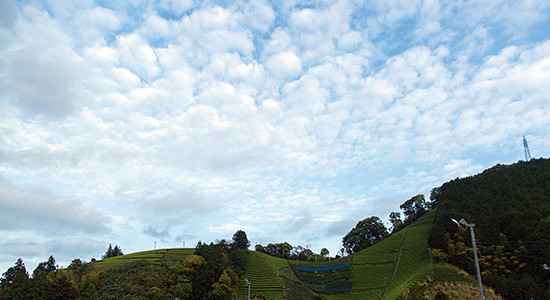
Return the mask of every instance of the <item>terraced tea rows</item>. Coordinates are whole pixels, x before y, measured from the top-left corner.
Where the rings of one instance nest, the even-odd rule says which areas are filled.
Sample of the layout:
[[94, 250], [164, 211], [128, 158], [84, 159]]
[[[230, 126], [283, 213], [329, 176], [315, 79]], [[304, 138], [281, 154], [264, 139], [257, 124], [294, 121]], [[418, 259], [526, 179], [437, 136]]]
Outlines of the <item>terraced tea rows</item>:
[[106, 266], [111, 265], [125, 264], [128, 263], [141, 260], [146, 260], [150, 262], [157, 263], [165, 263], [171, 265], [185, 260], [186, 257], [193, 254], [195, 249], [189, 248], [175, 248], [171, 249], [162, 249], [139, 252], [129, 254], [110, 258], [98, 261], [97, 264]]
[[[433, 271], [428, 252], [427, 239], [432, 226], [433, 212], [429, 212], [411, 225], [376, 244], [351, 256], [333, 260], [320, 262], [289, 261], [254, 251], [249, 251], [246, 270], [240, 280], [238, 298], [247, 299], [248, 289], [244, 279], [251, 281], [251, 296], [258, 294], [270, 299], [395, 299], [411, 286], [422, 280]], [[140, 252], [99, 261], [96, 264], [105, 266], [121, 264], [142, 260], [171, 265], [180, 262], [193, 253], [194, 249], [180, 249], [163, 249]], [[433, 269], [435, 280], [440, 282], [453, 281], [472, 282], [471, 278], [462, 275], [458, 269], [448, 266], [435, 265]]]
[[[329, 295], [332, 294], [347, 293], [351, 290], [352, 284], [351, 280], [352, 276], [351, 265], [347, 262], [341, 265], [327, 266], [317, 265], [310, 264], [307, 268], [290, 263], [291, 269], [301, 282], [305, 286], [310, 290], [316, 293]], [[340, 261], [341, 264], [344, 261]]]
[[245, 277], [251, 283], [250, 290], [250, 295], [260, 294], [270, 299], [284, 299], [284, 289], [282, 280], [278, 277], [277, 270], [285, 265], [286, 261], [282, 259], [278, 259], [261, 253], [251, 251], [248, 253], [246, 269], [240, 281], [239, 288], [239, 299], [247, 299], [248, 288], [245, 281]]
[[428, 249], [427, 239], [432, 227], [433, 212], [429, 212], [414, 223], [406, 228], [405, 238], [400, 256], [398, 260], [398, 264], [386, 293], [384, 294], [384, 298], [391, 299], [396, 299], [403, 291], [408, 289], [418, 282], [424, 279], [431, 271], [431, 264]]

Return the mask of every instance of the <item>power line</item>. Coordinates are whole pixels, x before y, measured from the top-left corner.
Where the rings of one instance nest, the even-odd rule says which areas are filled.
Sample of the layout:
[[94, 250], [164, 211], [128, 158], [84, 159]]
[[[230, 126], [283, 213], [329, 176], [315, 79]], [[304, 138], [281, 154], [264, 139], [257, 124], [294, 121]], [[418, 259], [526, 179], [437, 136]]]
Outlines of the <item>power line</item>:
[[498, 245], [516, 245], [520, 246], [533, 245], [546, 245], [550, 246], [550, 241], [508, 241], [488, 240], [482, 239], [478, 240], [483, 243]]

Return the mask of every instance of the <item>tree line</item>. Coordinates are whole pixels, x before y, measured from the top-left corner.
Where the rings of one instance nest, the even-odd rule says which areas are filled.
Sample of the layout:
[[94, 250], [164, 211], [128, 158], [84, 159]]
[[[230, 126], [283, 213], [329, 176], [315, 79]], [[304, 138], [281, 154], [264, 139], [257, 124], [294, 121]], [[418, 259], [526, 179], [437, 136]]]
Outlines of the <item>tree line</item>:
[[[230, 242], [224, 240], [208, 244], [199, 242], [196, 247], [194, 253], [181, 262], [171, 266], [143, 260], [131, 262], [120, 266], [96, 268], [94, 263], [84, 263], [79, 259], [74, 259], [66, 269], [60, 269], [52, 255], [47, 261], [39, 264], [30, 277], [21, 258], [16, 261], [15, 265], [2, 274], [0, 281], [0, 299], [176, 299], [233, 299], [236, 295], [240, 278], [245, 270], [247, 261], [247, 253], [250, 243], [244, 231], [238, 230]], [[120, 247], [109, 245], [107, 252], [101, 257], [105, 259], [123, 254]]]
[[303, 247], [299, 245], [294, 247], [287, 242], [281, 243], [270, 243], [264, 247], [260, 244], [255, 244], [255, 251], [284, 259], [306, 261], [325, 261], [330, 259], [329, 254], [330, 254], [329, 250], [325, 248], [321, 249], [320, 253], [318, 254], [314, 252], [310, 249], [311, 245], [307, 245]]
[[[426, 201], [424, 195], [420, 194], [411, 198], [400, 205], [404, 218], [401, 220], [401, 212], [390, 212], [389, 219], [392, 225], [389, 229], [378, 216], [373, 216], [363, 219], [342, 238], [342, 247], [339, 251], [340, 255], [335, 255], [335, 258], [355, 253], [373, 245], [382, 240], [394, 232], [396, 232], [411, 224], [425, 213], [431, 209], [431, 203]], [[270, 243], [265, 246], [258, 244], [255, 245], [255, 251], [277, 257], [291, 260], [310, 261], [322, 261], [330, 259], [328, 249], [322, 248], [319, 254], [314, 253], [309, 246], [304, 247], [300, 246], [294, 247], [286, 241], [279, 243]]]

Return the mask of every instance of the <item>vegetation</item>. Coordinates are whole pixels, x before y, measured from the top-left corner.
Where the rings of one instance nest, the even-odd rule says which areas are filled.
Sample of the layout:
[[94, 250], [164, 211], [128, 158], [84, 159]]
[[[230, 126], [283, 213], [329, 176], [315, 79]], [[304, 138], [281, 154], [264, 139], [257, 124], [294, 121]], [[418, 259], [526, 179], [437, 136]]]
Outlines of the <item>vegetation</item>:
[[0, 299], [171, 299], [175, 298], [186, 299], [230, 299], [238, 293], [239, 277], [244, 271], [247, 264], [247, 249], [249, 242], [244, 232], [237, 232], [231, 244], [223, 242], [207, 244], [199, 243], [196, 249], [169, 249], [141, 252], [128, 255], [112, 255], [121, 252], [119, 246], [110, 246], [102, 261], [84, 263], [79, 259], [75, 259], [68, 268], [59, 270], [52, 255], [46, 262], [40, 263], [30, 278], [21, 259], [3, 274], [0, 283]]
[[342, 255], [346, 252], [350, 256], [330, 258], [327, 248], [315, 254], [309, 247], [293, 246], [286, 242], [255, 246], [256, 251], [249, 251], [250, 243], [244, 231], [237, 231], [230, 242], [223, 240], [208, 244], [199, 242], [195, 249], [163, 249], [123, 255], [119, 247], [110, 245], [102, 260], [88, 263], [75, 259], [67, 269], [59, 269], [52, 255], [47, 261], [40, 263], [30, 277], [21, 258], [0, 277], [0, 299], [247, 299], [249, 283], [251, 299], [476, 299], [480, 296], [474, 274], [473, 253], [469, 230], [459, 228], [449, 220], [463, 218], [475, 225], [479, 258], [485, 294], [492, 299], [500, 299], [499, 294], [511, 299], [542, 298], [547, 297], [550, 274], [541, 265], [550, 262], [550, 160], [540, 159], [507, 166], [498, 165], [475, 176], [450, 181], [432, 190], [429, 203], [423, 195], [415, 195], [400, 206], [401, 212], [390, 213], [391, 234], [378, 217], [373, 216], [360, 221], [343, 239]]
[[[90, 263], [83, 263], [77, 259], [65, 270], [57, 270], [53, 257], [46, 262], [39, 265], [38, 269], [56, 273], [46, 281], [48, 285], [59, 276], [57, 288], [42, 289], [46, 291], [64, 291], [65, 299], [87, 298], [92, 299], [167, 299], [171, 298], [190, 299], [232, 299], [235, 295], [240, 299], [246, 299], [248, 288], [245, 278], [251, 283], [251, 295], [258, 299], [324, 299], [344, 296], [349, 299], [377, 298], [385, 293], [398, 264], [395, 260], [403, 249], [405, 235], [395, 234], [384, 240], [351, 256], [331, 260], [326, 249], [317, 254], [302, 246], [293, 247], [287, 243], [271, 244], [262, 248], [266, 252], [296, 258], [292, 261], [257, 252], [251, 252], [247, 250], [250, 244], [244, 232], [240, 230], [233, 235], [233, 240], [229, 243], [224, 240], [208, 244], [199, 243], [195, 249], [163, 249], [116, 256]], [[2, 284], [2, 295], [9, 294], [11, 288], [18, 289], [10, 284]], [[22, 269], [23, 264], [21, 260], [11, 272], [4, 275], [5, 279], [12, 278], [8, 275]], [[38, 280], [41, 275], [27, 276], [22, 279], [29, 281]], [[419, 260], [413, 254], [410, 260]], [[17, 293], [31, 293], [24, 290]], [[21, 286], [29, 286], [28, 281]]]
[[387, 229], [381, 220], [377, 216], [373, 216], [360, 221], [343, 239], [343, 246], [347, 253], [355, 253], [372, 245], [386, 237], [388, 233]]
[[519, 162], [510, 166], [497, 165], [475, 176], [450, 181], [432, 190], [431, 199], [437, 213], [434, 225], [429, 237], [430, 247], [439, 249], [446, 255], [442, 258], [474, 275], [473, 251], [469, 230], [459, 228], [450, 220], [463, 218], [473, 224], [478, 242], [478, 252], [483, 282], [495, 288], [497, 292], [510, 299], [537, 298], [545, 298], [548, 293], [549, 272], [540, 266], [550, 262], [550, 200], [550, 159], [534, 159], [528, 162]]
[[272, 256], [291, 260], [308, 261], [323, 261], [330, 260], [328, 256], [329, 252], [327, 248], [323, 248], [319, 254], [314, 253], [310, 248], [310, 246], [303, 247], [299, 245], [294, 247], [286, 241], [282, 243], [271, 243], [264, 247], [260, 244], [256, 244], [255, 249], [258, 252], [267, 254]]
[[248, 290], [248, 287], [245, 281], [246, 278], [251, 283], [250, 287], [251, 295], [261, 295], [270, 299], [283, 299], [284, 287], [282, 282], [278, 276], [278, 269], [288, 266], [286, 260], [268, 256], [268, 255], [256, 252], [249, 252], [247, 256], [247, 262], [246, 269], [239, 283], [239, 299], [246, 299]]
[[105, 259], [123, 255], [123, 253], [122, 251], [116, 244], [114, 248], [113, 249], [111, 244], [110, 243], [108, 249], [106, 252], [102, 257], [102, 259]]

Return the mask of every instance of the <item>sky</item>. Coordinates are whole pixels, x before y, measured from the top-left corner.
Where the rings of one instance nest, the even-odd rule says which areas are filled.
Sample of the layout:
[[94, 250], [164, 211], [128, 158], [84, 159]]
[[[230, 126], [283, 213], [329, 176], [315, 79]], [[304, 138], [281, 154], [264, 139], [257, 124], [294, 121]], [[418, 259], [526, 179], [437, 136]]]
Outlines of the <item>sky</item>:
[[0, 272], [5, 272], [21, 256], [30, 272], [52, 254], [60, 266], [67, 266], [75, 257], [87, 262], [104, 254], [110, 244], [119, 245], [124, 253], [164, 248], [194, 247], [198, 241], [230, 240], [236, 230], [244, 230], [253, 245], [283, 242], [310, 247], [317, 253], [325, 246], [333, 256], [341, 249], [342, 237], [364, 218], [377, 215], [388, 225], [389, 212], [399, 211], [399, 205], [419, 193], [429, 198], [431, 189], [455, 178], [474, 175], [498, 163], [509, 164], [525, 159], [522, 138], [526, 136], [532, 157], [550, 157], [550, 2], [545, 0], [503, 1], [374, 0], [370, 1], [139, 1], [0, 1]]

